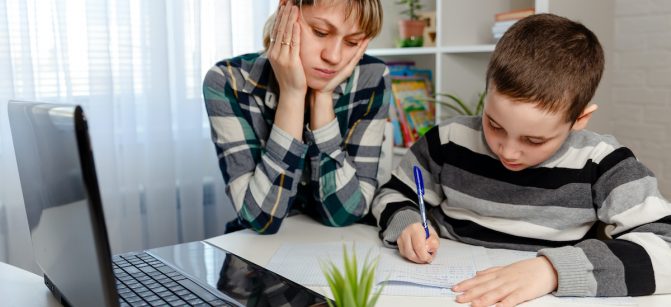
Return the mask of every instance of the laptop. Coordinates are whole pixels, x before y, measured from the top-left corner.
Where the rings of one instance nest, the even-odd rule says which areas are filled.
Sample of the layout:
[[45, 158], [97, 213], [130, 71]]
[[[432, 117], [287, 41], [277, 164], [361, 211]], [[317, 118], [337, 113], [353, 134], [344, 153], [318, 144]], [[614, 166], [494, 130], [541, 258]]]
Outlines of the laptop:
[[32, 102], [10, 101], [8, 105], [10, 124], [35, 259], [43, 273], [45, 284], [62, 304], [68, 306], [327, 306], [326, 298], [315, 292], [234, 254], [204, 242], [194, 242], [116, 255], [111, 254], [86, 117], [81, 106]]

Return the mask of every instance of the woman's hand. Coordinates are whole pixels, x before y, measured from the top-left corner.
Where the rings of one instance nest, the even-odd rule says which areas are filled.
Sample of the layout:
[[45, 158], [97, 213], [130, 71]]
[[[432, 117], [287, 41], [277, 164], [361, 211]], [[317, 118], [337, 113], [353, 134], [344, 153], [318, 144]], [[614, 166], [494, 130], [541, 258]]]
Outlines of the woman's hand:
[[318, 95], [323, 93], [330, 97], [333, 92], [337, 86], [349, 77], [350, 77], [354, 69], [363, 56], [366, 49], [371, 38], [367, 38], [362, 40], [357, 50], [357, 51], [344, 68], [339, 71], [322, 89], [315, 90], [315, 94]]
[[415, 223], [406, 227], [402, 232], [397, 241], [400, 254], [407, 259], [416, 263], [431, 263], [439, 247], [440, 243], [437, 235], [434, 229], [429, 224], [429, 231], [430, 235], [427, 240], [425, 231], [421, 223]]
[[537, 257], [532, 259], [523, 260], [503, 267], [494, 267], [477, 273], [475, 277], [461, 282], [453, 287], [453, 291], [462, 293], [455, 298], [458, 303], [471, 303], [471, 306], [488, 306], [496, 304], [496, 306], [513, 306], [552, 292], [557, 289], [558, 278], [553, 266], [546, 257]]
[[346, 66], [342, 69], [321, 89], [315, 89], [311, 90], [310, 105], [311, 118], [310, 123], [310, 129], [315, 130], [327, 124], [335, 118], [335, 113], [333, 109], [332, 95], [336, 87], [349, 77], [350, 77], [354, 69], [362, 57], [370, 40], [369, 38], [362, 41], [353, 57], [349, 61]]
[[300, 24], [298, 21], [299, 12], [298, 8], [289, 1], [284, 1], [285, 4], [280, 6], [271, 32], [270, 43], [267, 53], [280, 88], [280, 94], [294, 98], [303, 104], [306, 92], [307, 94], [307, 83], [306, 78], [300, 58]]
[[305, 100], [307, 92], [307, 81], [300, 58], [300, 25], [298, 21], [299, 11], [297, 7], [286, 0], [282, 0], [271, 33], [268, 51], [268, 57], [280, 89], [279, 99], [275, 115], [274, 125], [288, 133], [298, 140], [302, 140], [303, 132], [305, 105]]

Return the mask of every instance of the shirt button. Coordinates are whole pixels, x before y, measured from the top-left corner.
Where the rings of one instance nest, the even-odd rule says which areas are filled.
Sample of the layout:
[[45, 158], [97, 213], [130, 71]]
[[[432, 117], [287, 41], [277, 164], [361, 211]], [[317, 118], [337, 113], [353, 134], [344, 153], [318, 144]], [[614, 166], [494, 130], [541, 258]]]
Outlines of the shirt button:
[[307, 184], [307, 182], [305, 181], [301, 181], [301, 185], [304, 186], [308, 185]]

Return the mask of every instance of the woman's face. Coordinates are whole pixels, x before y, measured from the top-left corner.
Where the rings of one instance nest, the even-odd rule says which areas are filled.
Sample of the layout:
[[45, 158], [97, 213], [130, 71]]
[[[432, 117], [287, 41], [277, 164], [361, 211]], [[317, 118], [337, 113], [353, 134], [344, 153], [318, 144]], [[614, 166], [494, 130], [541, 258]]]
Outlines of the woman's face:
[[356, 53], [358, 47], [366, 36], [360, 28], [353, 11], [349, 18], [345, 19], [345, 1], [339, 1], [328, 3], [322, 1], [315, 5], [304, 5], [299, 20], [301, 27], [300, 50], [300, 56], [306, 77], [308, 87], [315, 89], [321, 89], [342, 69], [343, 69]]

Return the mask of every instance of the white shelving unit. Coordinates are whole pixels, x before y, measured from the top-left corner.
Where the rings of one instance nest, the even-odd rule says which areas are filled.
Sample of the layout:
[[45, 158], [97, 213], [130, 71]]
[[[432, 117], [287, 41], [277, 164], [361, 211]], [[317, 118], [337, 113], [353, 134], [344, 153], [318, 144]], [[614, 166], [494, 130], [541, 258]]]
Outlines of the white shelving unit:
[[[403, 17], [398, 13], [403, 9], [393, 1], [383, 0], [384, 12], [384, 22], [382, 31], [378, 37], [372, 41], [367, 53], [387, 61], [413, 60], [417, 67], [433, 70], [434, 91], [454, 93], [469, 103], [475, 103], [479, 92], [484, 91], [486, 69], [491, 53], [496, 46], [491, 31], [496, 13], [517, 9], [534, 7], [537, 13], [551, 13], [579, 21], [596, 33], [606, 52], [606, 68], [610, 66], [609, 51], [612, 47], [614, 4], [612, 0], [496, 0], [423, 0], [424, 11], [436, 11], [436, 46], [415, 48], [395, 48], [395, 42], [398, 36], [398, 20]], [[610, 80], [606, 71], [594, 101], [610, 100]], [[440, 105], [436, 105], [436, 121], [444, 119], [448, 114], [441, 113]], [[397, 149], [394, 154], [401, 154], [405, 151]]]

